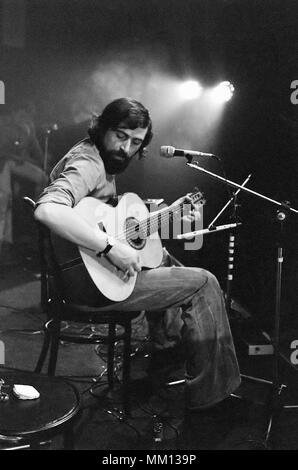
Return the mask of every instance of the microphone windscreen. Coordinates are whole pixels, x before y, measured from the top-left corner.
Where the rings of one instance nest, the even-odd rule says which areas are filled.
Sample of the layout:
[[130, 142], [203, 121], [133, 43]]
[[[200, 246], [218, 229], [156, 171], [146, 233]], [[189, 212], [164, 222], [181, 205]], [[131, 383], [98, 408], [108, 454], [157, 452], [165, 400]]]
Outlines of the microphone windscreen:
[[170, 158], [174, 157], [175, 148], [171, 146], [161, 146], [160, 151], [160, 156], [166, 158]]

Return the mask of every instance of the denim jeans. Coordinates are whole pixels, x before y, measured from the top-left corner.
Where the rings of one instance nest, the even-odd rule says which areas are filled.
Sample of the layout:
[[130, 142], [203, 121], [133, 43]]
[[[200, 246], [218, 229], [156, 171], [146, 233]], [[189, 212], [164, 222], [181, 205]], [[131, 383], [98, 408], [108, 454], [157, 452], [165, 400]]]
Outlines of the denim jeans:
[[[186, 408], [192, 409], [208, 407], [228, 397], [240, 384], [240, 374], [229, 323], [220, 286], [214, 275], [204, 269], [189, 267], [160, 267], [155, 269], [143, 270], [138, 276], [134, 290], [128, 299], [103, 308], [101, 310], [112, 310], [133, 311], [144, 310], [148, 313], [150, 332], [157, 349], [161, 349], [182, 343], [186, 352], [185, 379]], [[94, 285], [94, 292], [83, 290], [87, 297], [85, 301], [95, 305], [98, 294]]]

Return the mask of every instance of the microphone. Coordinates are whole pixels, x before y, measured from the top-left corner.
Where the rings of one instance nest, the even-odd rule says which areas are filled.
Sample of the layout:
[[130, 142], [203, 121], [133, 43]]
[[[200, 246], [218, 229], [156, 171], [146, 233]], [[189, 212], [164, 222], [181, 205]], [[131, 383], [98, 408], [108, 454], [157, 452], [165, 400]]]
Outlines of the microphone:
[[167, 158], [178, 157], [187, 157], [185, 158], [198, 156], [201, 157], [216, 157], [214, 154], [197, 151], [180, 149], [176, 149], [175, 147], [169, 146], [161, 146], [160, 151], [160, 156], [163, 157]]

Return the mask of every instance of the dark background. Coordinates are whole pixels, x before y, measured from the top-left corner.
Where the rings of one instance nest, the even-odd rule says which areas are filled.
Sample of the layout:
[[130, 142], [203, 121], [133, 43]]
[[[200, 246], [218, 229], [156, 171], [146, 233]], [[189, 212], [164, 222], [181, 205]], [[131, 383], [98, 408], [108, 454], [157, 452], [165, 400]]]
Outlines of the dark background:
[[[135, 161], [126, 173], [119, 178], [118, 192], [135, 191], [143, 197], [160, 198], [170, 202], [197, 186], [204, 191], [208, 201], [204, 208], [204, 227], [208, 224], [227, 200], [226, 188], [209, 177], [186, 166], [183, 159], [164, 160], [159, 157], [159, 146], [166, 145], [212, 152], [220, 155], [228, 178], [240, 183], [251, 173], [250, 188], [277, 200], [289, 200], [294, 207], [298, 207], [297, 177], [298, 133], [298, 106], [291, 102], [291, 82], [298, 79], [298, 6], [296, 1], [182, 0], [30, 0], [1, 0], [1, 15], [0, 78], [5, 84], [6, 104], [1, 106], [1, 113], [33, 102], [36, 108], [36, 121], [40, 143], [44, 145], [45, 128], [57, 122], [59, 130], [51, 134], [49, 144], [52, 164], [59, 159], [70, 146], [85, 135], [89, 117], [93, 111], [99, 112], [111, 99], [129, 95], [141, 101], [151, 110], [154, 127], [154, 138], [145, 161]], [[270, 325], [273, 317], [276, 256], [277, 224], [275, 220], [276, 206], [242, 193], [239, 214], [243, 223], [237, 235], [235, 273], [233, 295], [244, 303], [262, 321]], [[223, 80], [230, 80], [235, 86], [234, 98], [225, 105], [219, 118], [215, 120], [209, 108], [199, 102], [176, 103], [175, 84], [189, 78], [198, 79], [204, 87], [211, 87]], [[285, 262], [283, 268], [283, 298], [282, 319], [289, 324], [296, 321], [298, 280], [297, 257], [297, 217], [292, 215], [284, 227]], [[183, 252], [183, 244], [176, 241], [167, 244], [185, 264], [205, 267], [216, 273], [224, 288], [227, 265], [227, 231], [205, 236], [202, 250], [195, 252]], [[214, 160], [205, 160], [200, 164], [209, 170], [221, 174], [221, 169]], [[226, 212], [218, 222], [228, 223], [230, 214]]]

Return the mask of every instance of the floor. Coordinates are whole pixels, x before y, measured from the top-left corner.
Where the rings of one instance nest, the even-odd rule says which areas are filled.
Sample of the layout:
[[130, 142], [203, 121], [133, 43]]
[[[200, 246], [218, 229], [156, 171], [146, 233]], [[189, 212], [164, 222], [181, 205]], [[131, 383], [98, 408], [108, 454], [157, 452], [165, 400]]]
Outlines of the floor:
[[[121, 388], [118, 382], [112, 394], [105, 386], [105, 345], [73, 345], [61, 343], [59, 353], [57, 375], [67, 377], [81, 392], [83, 413], [75, 428], [76, 449], [93, 450], [238, 450], [265, 449], [264, 440], [268, 422], [267, 404], [270, 408], [271, 385], [243, 377], [242, 384], [237, 392], [242, 398], [233, 397], [222, 403], [218, 408], [199, 413], [187, 414], [184, 409], [183, 383], [173, 386], [165, 386], [166, 382], [183, 379], [183, 366], [172, 353], [161, 355], [153, 367], [149, 349], [145, 317], [141, 315], [133, 325], [131, 403], [132, 409], [130, 418], [122, 414]], [[33, 371], [43, 340], [43, 326], [44, 318], [39, 306], [40, 285], [37, 259], [34, 252], [27, 256], [24, 248], [20, 248], [11, 258], [0, 263], [0, 338], [5, 347], [5, 357], [1, 362], [5, 367]], [[248, 343], [258, 343], [262, 334], [252, 318], [233, 311], [231, 321], [238, 358], [242, 374], [271, 381], [274, 363], [273, 355], [248, 354]], [[294, 341], [298, 334], [298, 329], [295, 324], [281, 330], [279, 363], [282, 380], [287, 387], [280, 393], [284, 404], [298, 404], [298, 373]], [[282, 408], [276, 416], [270, 436], [270, 448], [291, 450], [298, 449], [298, 410]], [[88, 325], [65, 324], [63, 328], [77, 330], [82, 327], [86, 335], [92, 333]], [[59, 438], [44, 445], [48, 449], [57, 449], [61, 445]], [[106, 328], [98, 325], [94, 331], [104, 337]], [[161, 433], [156, 433], [156, 422], [162, 422]], [[117, 377], [121, 378], [121, 363], [118, 359]], [[250, 340], [244, 337], [249, 330], [251, 335]], [[120, 358], [121, 347], [119, 343], [117, 353]]]

